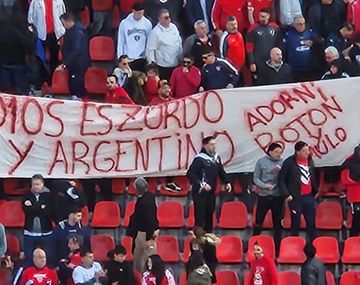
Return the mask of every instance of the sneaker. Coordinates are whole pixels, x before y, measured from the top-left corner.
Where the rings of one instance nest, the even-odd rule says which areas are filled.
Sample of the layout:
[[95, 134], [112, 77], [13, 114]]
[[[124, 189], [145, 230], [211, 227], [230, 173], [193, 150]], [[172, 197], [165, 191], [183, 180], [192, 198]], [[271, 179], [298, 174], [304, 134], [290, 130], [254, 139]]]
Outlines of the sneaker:
[[71, 100], [76, 101], [81, 101], [81, 98], [77, 97], [76, 95], [72, 95], [71, 98]]
[[179, 192], [181, 191], [181, 187], [180, 187], [176, 184], [172, 182], [173, 183], [169, 183], [165, 185], [165, 190], [169, 191], [170, 192]]

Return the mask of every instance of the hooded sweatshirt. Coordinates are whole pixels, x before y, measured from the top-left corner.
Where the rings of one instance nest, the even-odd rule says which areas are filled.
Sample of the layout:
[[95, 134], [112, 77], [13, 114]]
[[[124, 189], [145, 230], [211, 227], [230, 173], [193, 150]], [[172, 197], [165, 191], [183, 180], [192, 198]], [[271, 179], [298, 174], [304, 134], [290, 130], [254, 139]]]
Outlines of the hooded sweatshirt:
[[129, 58], [134, 60], [145, 57], [145, 49], [148, 37], [152, 29], [152, 25], [150, 21], [146, 17], [142, 17], [139, 21], [135, 20], [132, 12], [125, 19], [120, 22], [118, 33], [117, 56], [119, 57], [125, 54], [129, 56]]
[[254, 259], [251, 263], [250, 268], [251, 266], [250, 272], [249, 283], [246, 285], [277, 285], [277, 274], [276, 267], [274, 261], [266, 256], [264, 256], [259, 259]]
[[155, 27], [150, 33], [146, 49], [146, 55], [148, 62], [155, 62], [158, 66], [167, 68], [176, 67], [179, 63], [182, 52], [182, 40], [180, 36], [178, 28], [171, 22], [168, 28], [163, 27], [159, 24], [155, 26]]

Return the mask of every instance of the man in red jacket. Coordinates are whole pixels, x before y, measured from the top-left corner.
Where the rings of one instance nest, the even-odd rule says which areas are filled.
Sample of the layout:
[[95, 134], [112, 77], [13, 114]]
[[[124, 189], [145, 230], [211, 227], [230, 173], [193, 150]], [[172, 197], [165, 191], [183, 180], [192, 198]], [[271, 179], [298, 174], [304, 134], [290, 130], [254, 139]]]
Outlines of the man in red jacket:
[[58, 279], [56, 271], [46, 267], [46, 254], [44, 250], [38, 248], [33, 251], [33, 260], [34, 266], [28, 268], [24, 271], [20, 280], [19, 285], [25, 285], [29, 284], [34, 285], [58, 285]]
[[107, 86], [109, 90], [105, 97], [105, 103], [118, 104], [124, 104], [133, 105], [135, 104], [124, 89], [118, 85], [118, 78], [114, 75], [109, 75], [107, 79]]
[[185, 56], [182, 61], [182, 65], [176, 68], [173, 72], [170, 79], [170, 85], [172, 88], [173, 93], [173, 97], [177, 99], [189, 96], [195, 94], [199, 91], [199, 87], [201, 82], [201, 73], [199, 69], [193, 65], [193, 60], [189, 56]]
[[229, 16], [227, 20], [226, 28], [226, 32], [223, 33], [220, 43], [220, 50], [221, 56], [230, 62], [239, 71], [241, 71], [245, 63], [245, 46], [243, 38], [240, 32], [238, 32], [238, 24], [237, 19], [233, 16]]
[[251, 262], [250, 266], [250, 270], [249, 283], [246, 285], [259, 285], [257, 284], [266, 285], [276, 285], [278, 284], [276, 267], [274, 261], [265, 255], [262, 247], [256, 242], [254, 246], [254, 253], [255, 259]]

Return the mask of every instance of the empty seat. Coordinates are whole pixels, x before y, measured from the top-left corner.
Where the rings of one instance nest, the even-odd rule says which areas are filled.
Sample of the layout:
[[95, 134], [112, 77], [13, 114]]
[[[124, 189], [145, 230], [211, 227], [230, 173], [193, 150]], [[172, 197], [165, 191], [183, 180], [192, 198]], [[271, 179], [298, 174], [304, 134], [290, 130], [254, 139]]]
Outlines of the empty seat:
[[240, 238], [236, 236], [222, 236], [220, 242], [217, 246], [216, 252], [217, 258], [219, 263], [241, 263], [243, 259], [243, 247], [242, 242]]
[[119, 227], [121, 219], [120, 216], [120, 209], [118, 203], [110, 201], [103, 201], [96, 203], [93, 216], [92, 227], [99, 228], [115, 228]]
[[[284, 229], [290, 229], [291, 225], [291, 215], [290, 210], [288, 206], [287, 207], [286, 205], [284, 214], [283, 225]], [[306, 224], [303, 213], [301, 216], [301, 220], [300, 227], [301, 229], [305, 229], [306, 228]]]
[[0, 223], [1, 223], [7, 228], [20, 228], [24, 227], [25, 220], [25, 216], [22, 207], [22, 203], [19, 201], [4, 201], [0, 206]]
[[343, 254], [341, 259], [343, 264], [360, 264], [360, 237], [349, 237], [349, 238], [345, 240]]
[[220, 285], [240, 285], [240, 281], [238, 276], [236, 272], [234, 271], [226, 270], [224, 271], [220, 271], [216, 272], [217, 283], [215, 284]]
[[[265, 229], [273, 229], [272, 211], [271, 210], [267, 210], [269, 211], [267, 212], [265, 218], [263, 222], [262, 228]], [[253, 209], [252, 218], [252, 223], [254, 227], [256, 220], [257, 205], [255, 205]]]
[[112, 9], [114, 5], [114, 1], [112, 0], [93, 0], [91, 1], [91, 5], [93, 9], [93, 10], [97, 12], [97, 11], [101, 12], [108, 11], [112, 10]]
[[7, 252], [11, 255], [16, 255], [20, 254], [21, 249], [19, 240], [18, 239], [15, 235], [12, 235], [8, 234], [7, 236], [6, 234], [7, 248]]
[[190, 244], [193, 238], [193, 236], [187, 236], [184, 241], [184, 245], [182, 259], [180, 260], [184, 263], [187, 263], [189, 259], [191, 252], [191, 244]]
[[264, 249], [265, 255], [272, 259], [275, 259], [275, 246], [274, 241], [272, 237], [268, 235], [257, 235], [259, 236], [255, 236], [251, 237], [248, 243], [248, 250], [246, 260], [247, 262], [251, 262], [254, 258], [253, 248], [256, 242], [257, 243]]
[[344, 272], [341, 276], [340, 281], [340, 285], [359, 285], [360, 283], [360, 271], [347, 271], [349, 272]]
[[278, 275], [278, 285], [290, 285], [288, 284], [295, 285], [301, 285], [301, 278], [298, 272], [286, 271], [284, 272], [279, 272]]
[[7, 178], [6, 178], [3, 181], [3, 186], [5, 194], [15, 196], [21, 196], [25, 194], [26, 192], [30, 190], [31, 186], [28, 179]]
[[123, 194], [125, 193], [126, 185], [126, 180], [123, 178], [115, 178], [113, 179], [112, 180], [112, 193], [115, 194]]
[[283, 264], [301, 264], [305, 261], [306, 257], [303, 251], [304, 248], [306, 243], [305, 239], [301, 237], [294, 237], [290, 236], [292, 237], [286, 237], [281, 240], [280, 249], [280, 253], [278, 259], [277, 258], [278, 263]]
[[187, 177], [185, 176], [177, 176], [173, 178], [173, 183], [177, 184], [181, 189], [182, 190], [174, 192], [166, 190], [165, 189], [165, 184], [163, 184], [160, 188], [160, 195], [167, 196], [183, 197], [187, 196], [190, 188], [190, 183]]
[[180, 228], [184, 226], [184, 212], [182, 204], [178, 202], [174, 201], [164, 201], [158, 206], [157, 213], [160, 228]]
[[133, 261], [133, 257], [134, 258], [132, 253], [133, 243], [133, 238], [129, 236], [124, 236], [121, 240], [121, 244], [125, 247], [127, 251], [126, 260], [129, 261]]
[[233, 202], [228, 202], [224, 203], [221, 209], [221, 214], [219, 220], [219, 227], [222, 229], [245, 229], [247, 226], [247, 209], [244, 203], [237, 201], [231, 201]]
[[115, 247], [115, 243], [113, 237], [108, 235], [93, 235], [95, 236], [91, 236], [91, 249], [94, 255], [94, 259], [98, 261], [104, 261], [108, 260], [108, 256], [107, 255], [109, 251], [114, 249]]
[[343, 220], [342, 209], [340, 203], [332, 201], [326, 201], [319, 204], [318, 205], [316, 209], [316, 217], [315, 221], [316, 227], [317, 229], [326, 230], [339, 230], [342, 228]]
[[52, 82], [51, 89], [51, 93], [55, 95], [59, 94], [62, 95], [66, 95], [70, 94], [69, 85], [69, 74], [67, 70], [55, 70], [52, 75]]
[[106, 85], [107, 81], [107, 73], [106, 69], [101, 68], [97, 67], [91, 67], [87, 69], [85, 76], [85, 88], [89, 94], [106, 94], [108, 90]]
[[325, 263], [328, 264], [337, 264], [340, 258], [338, 243], [337, 239], [333, 237], [317, 237], [313, 242], [314, 247], [315, 245], [316, 251], [316, 256]]
[[131, 202], [127, 202], [125, 210], [125, 216], [123, 221], [123, 225], [124, 227], [128, 227], [130, 222], [130, 218], [133, 213], [134, 213], [136, 201], [129, 201]]
[[115, 57], [115, 48], [113, 39], [111, 37], [103, 36], [95, 36], [90, 40], [89, 45], [89, 49], [90, 59], [93, 61], [113, 61]]
[[158, 254], [160, 255], [164, 262], [171, 263], [175, 263], [179, 261], [179, 246], [177, 238], [173, 236], [159, 236], [156, 238], [157, 250]]
[[327, 285], [336, 285], [335, 278], [332, 272], [328, 271], [327, 270], [326, 275]]

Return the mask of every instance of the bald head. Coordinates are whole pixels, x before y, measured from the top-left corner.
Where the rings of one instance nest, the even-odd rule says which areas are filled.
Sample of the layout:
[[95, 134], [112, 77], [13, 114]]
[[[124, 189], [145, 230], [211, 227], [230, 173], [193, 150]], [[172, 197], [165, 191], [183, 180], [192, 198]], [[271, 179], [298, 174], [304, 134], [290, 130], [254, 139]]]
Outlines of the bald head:
[[281, 49], [280, 49], [276, 47], [272, 49], [270, 53], [270, 60], [273, 65], [280, 65], [282, 62], [282, 53]]
[[46, 265], [46, 255], [45, 251], [39, 248], [38, 248], [34, 250], [33, 255], [33, 262], [36, 268], [41, 269], [45, 267]]

